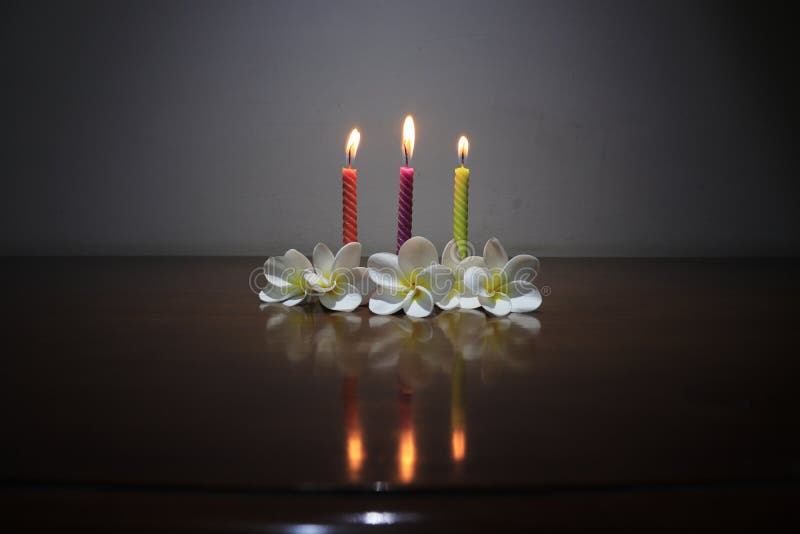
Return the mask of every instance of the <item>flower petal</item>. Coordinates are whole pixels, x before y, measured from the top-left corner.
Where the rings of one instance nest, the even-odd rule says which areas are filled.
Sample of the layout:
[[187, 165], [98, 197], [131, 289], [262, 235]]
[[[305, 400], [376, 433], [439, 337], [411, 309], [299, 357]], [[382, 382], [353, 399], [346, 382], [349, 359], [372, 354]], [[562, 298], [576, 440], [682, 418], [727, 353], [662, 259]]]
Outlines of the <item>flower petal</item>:
[[333, 261], [332, 270], [335, 272], [352, 269], [360, 265], [362, 248], [360, 242], [352, 242], [344, 245], [337, 253]]
[[295, 271], [287, 265], [284, 256], [275, 256], [267, 259], [264, 265], [264, 274], [269, 284], [275, 286], [287, 288], [291, 286], [288, 279]]
[[465, 289], [464, 282], [464, 275], [467, 269], [474, 266], [477, 267], [485, 267], [485, 263], [482, 257], [478, 256], [469, 256], [460, 262], [454, 271], [455, 283], [455, 287], [461, 294], [461, 296], [478, 296]]
[[456, 271], [466, 271], [469, 267], [476, 266], [485, 268], [486, 264], [484, 258], [477, 256], [469, 256], [460, 261], [456, 268]]
[[511, 281], [507, 287], [508, 295], [511, 300], [511, 312], [522, 313], [531, 312], [539, 308], [542, 303], [542, 296], [536, 287], [532, 284], [522, 281]]
[[525, 254], [516, 256], [507, 262], [503, 267], [501, 273], [501, 278], [506, 285], [514, 281], [522, 281], [532, 285], [532, 283], [538, 273], [540, 266], [539, 260], [533, 256]]
[[432, 294], [428, 290], [421, 286], [417, 286], [414, 292], [408, 292], [411, 298], [407, 298], [403, 303], [403, 308], [406, 314], [407, 315], [413, 317], [426, 317], [431, 314], [434, 306], [434, 299]]
[[398, 258], [395, 254], [387, 253], [376, 253], [369, 257], [368, 264], [369, 275], [372, 281], [379, 287], [389, 288], [397, 290], [403, 286], [404, 278], [401, 273], [398, 262]]
[[491, 296], [479, 296], [478, 298], [483, 308], [492, 314], [498, 316], [505, 316], [511, 312], [511, 299], [506, 294], [498, 292]]
[[425, 238], [420, 236], [414, 236], [406, 241], [400, 248], [398, 255], [398, 262], [400, 271], [408, 280], [413, 281], [415, 275], [419, 274], [419, 271], [433, 264], [438, 264], [438, 254], [435, 247], [432, 242]]
[[407, 297], [410, 299], [411, 292], [405, 290], [395, 291], [389, 291], [379, 287], [369, 300], [369, 309], [374, 313], [380, 315], [389, 315], [395, 313], [401, 309]]
[[454, 276], [451, 269], [441, 264], [435, 264], [423, 269], [416, 278], [416, 283], [430, 292], [435, 303], [437, 303], [444, 299], [454, 286]]
[[292, 285], [299, 286], [302, 278], [302, 274], [305, 270], [313, 268], [311, 262], [303, 255], [294, 249], [290, 249], [282, 256], [277, 256], [269, 258], [265, 263], [264, 269], [266, 278], [271, 284], [281, 286]]
[[315, 292], [320, 293], [324, 293], [332, 290], [335, 285], [330, 279], [312, 270], [308, 270], [303, 273], [303, 278], [308, 287]]
[[283, 304], [287, 306], [293, 306], [302, 303], [306, 298], [306, 293], [302, 292], [284, 301], [283, 300]]
[[290, 249], [285, 253], [284, 257], [288, 265], [292, 266], [301, 271], [314, 268], [311, 261], [304, 255], [295, 249]]
[[437, 306], [444, 310], [450, 310], [458, 307], [460, 302], [460, 298], [458, 293], [454, 287], [445, 297], [438, 302], [435, 302]]
[[320, 295], [320, 303], [328, 309], [336, 311], [345, 311], [347, 312], [355, 310], [361, 303], [361, 295], [354, 286], [346, 283], [342, 285], [338, 285], [331, 291]]
[[334, 256], [328, 246], [320, 242], [315, 247], [312, 254], [313, 266], [316, 272], [326, 277], [330, 277], [334, 261]]
[[459, 305], [461, 309], [470, 310], [479, 308], [481, 305], [480, 301], [477, 296], [471, 296], [467, 297], [462, 295], [459, 301]]
[[297, 287], [287, 285], [283, 286], [280, 286], [269, 284], [259, 293], [259, 299], [264, 302], [269, 303], [274, 303], [281, 302], [294, 296], [301, 292], [301, 289]]
[[508, 261], [508, 256], [500, 241], [496, 238], [491, 238], [486, 243], [484, 249], [484, 259], [489, 270], [496, 269], [501, 269]]
[[467, 269], [464, 274], [464, 293], [470, 296], [476, 296], [482, 294], [486, 294], [486, 286], [489, 276], [488, 272], [482, 267], [473, 266]]
[[349, 272], [349, 276], [352, 280], [349, 284], [353, 285], [360, 294], [362, 298], [361, 305], [366, 305], [369, 301], [370, 295], [375, 291], [375, 285], [370, 278], [368, 269], [365, 267], [355, 267]]
[[454, 271], [456, 267], [461, 260], [460, 255], [459, 249], [455, 240], [450, 240], [445, 246], [442, 253], [442, 259], [441, 263], [449, 268]]

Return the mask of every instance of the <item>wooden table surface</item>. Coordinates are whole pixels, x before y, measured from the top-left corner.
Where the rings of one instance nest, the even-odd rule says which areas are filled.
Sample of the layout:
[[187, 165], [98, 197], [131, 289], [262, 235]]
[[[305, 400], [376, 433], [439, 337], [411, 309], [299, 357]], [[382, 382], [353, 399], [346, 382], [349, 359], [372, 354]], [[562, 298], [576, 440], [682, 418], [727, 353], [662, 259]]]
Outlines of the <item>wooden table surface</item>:
[[799, 261], [771, 259], [543, 259], [538, 285], [547, 295], [539, 312], [496, 319], [479, 312], [439, 312], [427, 319], [373, 316], [365, 308], [351, 314], [327, 312], [317, 304], [292, 308], [261, 304], [248, 286], [249, 273], [264, 261], [257, 258], [130, 258], [5, 258], [2, 263], [4, 353], [0, 378], [1, 411], [0, 482], [6, 522], [36, 527], [67, 525], [88, 528], [245, 531], [288, 531], [302, 525], [331, 529], [390, 523], [396, 528], [458, 524], [461, 530], [502, 527], [763, 528], [798, 523], [800, 452], [796, 302], [800, 301]]

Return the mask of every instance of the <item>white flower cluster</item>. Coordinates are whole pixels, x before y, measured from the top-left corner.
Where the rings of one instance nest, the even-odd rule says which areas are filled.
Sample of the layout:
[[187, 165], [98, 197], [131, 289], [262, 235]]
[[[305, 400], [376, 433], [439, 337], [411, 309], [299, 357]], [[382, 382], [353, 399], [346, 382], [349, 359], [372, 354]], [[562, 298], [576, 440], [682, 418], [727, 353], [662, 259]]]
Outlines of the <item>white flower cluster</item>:
[[513, 312], [531, 312], [540, 307], [543, 298], [533, 282], [539, 270], [539, 260], [529, 255], [519, 255], [510, 259], [496, 237], [486, 242], [483, 255], [460, 258], [455, 240], [445, 246], [441, 260], [434, 245], [424, 237], [417, 236], [409, 239], [401, 247], [398, 254], [378, 253], [369, 257], [367, 267], [360, 267], [361, 244], [356, 242], [344, 245], [335, 256], [326, 245], [319, 243], [314, 249], [311, 261], [298, 251], [291, 249], [282, 256], [269, 258], [263, 266], [268, 285], [259, 293], [260, 300], [270, 303], [281, 302], [290, 307], [312, 297], [318, 297], [323, 306], [334, 311], [354, 311], [359, 305], [367, 304], [372, 312], [381, 315], [393, 314], [401, 310], [411, 317], [425, 317], [431, 314], [436, 306], [446, 310], [455, 308], [472, 309], [481, 307], [488, 312], [500, 316]]

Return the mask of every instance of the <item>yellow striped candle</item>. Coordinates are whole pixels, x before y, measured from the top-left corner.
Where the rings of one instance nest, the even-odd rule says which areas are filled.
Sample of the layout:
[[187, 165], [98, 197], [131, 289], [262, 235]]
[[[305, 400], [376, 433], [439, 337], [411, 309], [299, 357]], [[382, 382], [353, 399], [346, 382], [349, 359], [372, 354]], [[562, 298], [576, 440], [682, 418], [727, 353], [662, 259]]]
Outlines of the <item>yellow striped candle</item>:
[[464, 166], [464, 162], [468, 153], [469, 143], [465, 136], [461, 136], [458, 142], [458, 152], [462, 166], [455, 168], [454, 185], [454, 212], [453, 235], [455, 241], [458, 246], [461, 259], [467, 257], [468, 251], [468, 213], [469, 169]]

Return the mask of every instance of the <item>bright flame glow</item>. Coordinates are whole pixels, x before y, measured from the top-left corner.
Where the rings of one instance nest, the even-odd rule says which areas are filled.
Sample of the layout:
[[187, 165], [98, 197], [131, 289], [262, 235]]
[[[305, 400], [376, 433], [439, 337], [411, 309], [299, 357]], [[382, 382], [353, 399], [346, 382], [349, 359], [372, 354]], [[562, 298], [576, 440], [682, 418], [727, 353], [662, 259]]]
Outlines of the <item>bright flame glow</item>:
[[469, 142], [466, 136], [461, 136], [458, 141], [458, 147], [457, 149], [460, 160], [464, 160], [468, 156], [469, 146]]
[[403, 140], [402, 145], [407, 158], [411, 158], [413, 153], [415, 140], [415, 127], [413, 119], [411, 115], [408, 115], [405, 119], [403, 130]]
[[345, 149], [348, 160], [355, 158], [359, 145], [360, 139], [360, 133], [358, 129], [354, 128], [351, 132], [347, 141]]
[[414, 475], [414, 471], [416, 460], [416, 453], [413, 429], [407, 428], [401, 431], [399, 459], [399, 464], [400, 478], [402, 482], [407, 483], [412, 481]]
[[348, 462], [350, 473], [352, 477], [357, 477], [362, 465], [364, 457], [363, 444], [360, 432], [358, 431], [353, 431], [348, 434], [347, 444]]
[[466, 450], [466, 437], [464, 431], [461, 429], [454, 429], [452, 432], [452, 453], [454, 461], [461, 461], [465, 458]]
[[370, 525], [390, 525], [396, 523], [397, 519], [396, 515], [390, 512], [382, 512], [373, 511], [362, 514], [361, 518], [363, 524]]

